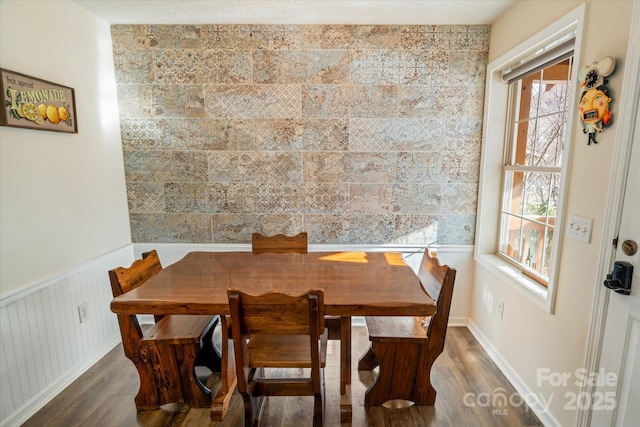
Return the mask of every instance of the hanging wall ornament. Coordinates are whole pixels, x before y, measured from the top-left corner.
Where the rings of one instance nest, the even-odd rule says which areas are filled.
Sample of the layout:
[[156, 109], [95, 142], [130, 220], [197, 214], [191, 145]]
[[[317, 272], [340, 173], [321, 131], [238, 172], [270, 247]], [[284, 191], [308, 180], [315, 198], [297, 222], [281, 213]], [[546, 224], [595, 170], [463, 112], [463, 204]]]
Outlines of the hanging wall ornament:
[[604, 78], [613, 73], [615, 66], [615, 58], [608, 56], [595, 63], [581, 68], [578, 75], [583, 90], [579, 104], [580, 117], [583, 124], [583, 132], [588, 134], [588, 146], [592, 142], [597, 145], [596, 132], [600, 132], [611, 123], [611, 113], [609, 108], [609, 104], [612, 100], [609, 95], [609, 89], [605, 85], [609, 82]]

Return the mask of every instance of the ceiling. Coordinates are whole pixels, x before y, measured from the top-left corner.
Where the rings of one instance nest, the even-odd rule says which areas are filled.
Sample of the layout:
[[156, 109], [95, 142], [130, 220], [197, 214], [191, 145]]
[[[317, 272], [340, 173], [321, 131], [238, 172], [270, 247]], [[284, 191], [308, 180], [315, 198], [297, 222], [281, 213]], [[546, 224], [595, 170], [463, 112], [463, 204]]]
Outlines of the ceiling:
[[93, 0], [74, 0], [81, 6], [111, 24], [404, 24], [408, 25], [429, 24], [491, 24], [514, 0], [373, 0], [369, 1], [355, 0], [299, 0], [279, 1], [257, 0]]

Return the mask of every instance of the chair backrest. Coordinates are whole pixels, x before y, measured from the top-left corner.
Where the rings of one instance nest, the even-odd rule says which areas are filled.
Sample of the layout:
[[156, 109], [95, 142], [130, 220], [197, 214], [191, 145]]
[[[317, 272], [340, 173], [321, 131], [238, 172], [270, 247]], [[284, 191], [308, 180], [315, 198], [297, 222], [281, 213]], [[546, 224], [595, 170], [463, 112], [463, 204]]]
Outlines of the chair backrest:
[[[245, 426], [258, 425], [251, 420], [257, 420], [259, 409], [254, 404], [256, 396], [314, 396], [314, 425], [322, 425], [323, 399], [323, 385], [321, 369], [326, 362], [326, 341], [319, 336], [324, 333], [324, 295], [322, 290], [311, 290], [298, 295], [289, 295], [278, 292], [269, 292], [257, 295], [246, 294], [236, 289], [228, 289], [228, 293], [238, 393], [243, 397], [245, 408]], [[297, 371], [292, 375], [285, 376], [266, 374], [264, 368], [292, 368]], [[309, 375], [305, 372], [310, 367]]]
[[432, 317], [427, 330], [427, 335], [430, 341], [441, 341], [443, 346], [447, 328], [451, 302], [456, 273], [456, 270], [451, 268], [447, 265], [440, 265], [438, 258], [426, 249], [418, 272], [418, 276], [424, 289], [436, 303], [436, 312]]
[[307, 254], [308, 236], [306, 232], [302, 232], [294, 236], [287, 236], [282, 234], [278, 234], [273, 236], [267, 236], [257, 233], [252, 233], [252, 251], [254, 254], [269, 253], [296, 253]]
[[111, 283], [112, 291], [114, 297], [125, 293], [139, 286], [145, 282], [150, 278], [163, 269], [158, 255], [156, 251], [152, 250], [143, 254], [141, 259], [136, 261], [129, 267], [119, 267], [109, 271], [109, 275]]
[[[137, 260], [129, 267], [119, 267], [109, 271], [109, 275], [113, 296], [115, 297], [130, 291], [143, 284], [150, 278], [162, 270], [162, 266], [156, 251], [153, 250], [142, 254], [142, 259]], [[143, 337], [143, 333], [139, 322], [136, 315], [132, 315], [118, 314], [118, 319], [123, 340], [128, 340], [137, 345], [137, 341]], [[156, 322], [160, 320], [163, 316], [154, 316]]]
[[[257, 334], [270, 335], [321, 335], [324, 330], [324, 295], [322, 290], [311, 290], [298, 295], [289, 295], [277, 292], [270, 292], [258, 295], [250, 295], [235, 289], [229, 289], [228, 294], [232, 324], [232, 333], [234, 337]], [[238, 328], [237, 333], [234, 328]]]

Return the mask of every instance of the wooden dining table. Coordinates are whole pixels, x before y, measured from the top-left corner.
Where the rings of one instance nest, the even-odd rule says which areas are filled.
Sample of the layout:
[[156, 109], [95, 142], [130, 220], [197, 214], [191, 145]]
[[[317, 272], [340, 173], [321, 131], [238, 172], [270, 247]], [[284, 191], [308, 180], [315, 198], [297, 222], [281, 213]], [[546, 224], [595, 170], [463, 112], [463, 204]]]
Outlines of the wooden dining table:
[[[262, 254], [247, 252], [190, 252], [183, 259], [165, 268], [136, 289], [112, 299], [111, 308], [114, 313], [167, 315], [172, 314], [216, 314], [221, 316], [222, 337], [227, 337], [228, 322], [225, 316], [230, 314], [226, 289], [234, 288], [253, 294], [276, 291], [287, 293], [299, 293], [314, 288], [324, 289], [325, 314], [339, 320], [340, 355], [341, 422], [350, 422], [352, 412], [351, 389], [351, 325], [353, 316], [432, 316], [435, 312], [435, 303], [423, 289], [416, 274], [403, 260], [402, 254], [391, 252], [325, 252]], [[231, 339], [221, 348], [221, 387], [217, 395], [212, 397], [211, 420], [220, 421], [224, 416], [236, 383]]]

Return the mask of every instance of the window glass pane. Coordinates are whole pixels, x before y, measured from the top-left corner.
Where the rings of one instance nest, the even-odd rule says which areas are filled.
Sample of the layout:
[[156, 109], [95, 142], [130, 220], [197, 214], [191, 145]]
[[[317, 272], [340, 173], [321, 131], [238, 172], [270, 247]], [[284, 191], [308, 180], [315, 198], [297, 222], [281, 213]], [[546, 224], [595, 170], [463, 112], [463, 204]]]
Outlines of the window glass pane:
[[531, 119], [537, 116], [539, 97], [539, 88], [537, 88], [535, 82], [540, 80], [542, 76], [542, 72], [538, 72], [520, 81], [512, 83], [517, 93], [518, 99], [515, 105], [516, 122], [513, 148], [510, 163], [516, 165], [522, 165], [531, 164], [527, 156], [527, 152], [532, 152], [536, 136], [536, 121]]
[[513, 157], [510, 163], [513, 165], [531, 165], [531, 157], [528, 153], [532, 152], [535, 145], [534, 143], [536, 136], [536, 121], [531, 121], [527, 120], [522, 122], [518, 123], [517, 128], [515, 149], [513, 153]]
[[518, 95], [517, 101], [514, 105], [516, 110], [515, 131], [515, 136], [510, 164], [517, 165], [540, 166], [560, 166], [562, 161], [561, 150], [566, 128], [566, 118], [568, 99], [570, 92], [570, 79], [572, 63], [570, 58], [525, 78], [520, 81], [512, 83]]
[[524, 211], [524, 215], [535, 221], [546, 223], [546, 216], [556, 216], [558, 190], [559, 192], [559, 183], [558, 174], [554, 173], [526, 173], [524, 179], [523, 187], [524, 191], [524, 201], [523, 205]]
[[505, 178], [507, 189], [505, 196], [504, 205], [507, 209], [503, 214], [500, 252], [520, 264], [536, 271], [544, 277], [548, 277], [549, 272], [559, 190], [560, 174], [554, 173], [510, 171], [506, 171]]
[[521, 251], [520, 244], [521, 240], [522, 218], [504, 214], [503, 215], [503, 226], [504, 236], [501, 248], [502, 253], [515, 260], [519, 259]]
[[524, 120], [537, 117], [540, 99], [539, 98], [540, 92], [539, 83], [542, 77], [542, 70], [536, 73], [526, 77], [521, 81], [520, 90], [520, 107], [517, 116], [518, 120]]
[[535, 270], [536, 270], [540, 264], [541, 257], [541, 250], [543, 246], [545, 226], [531, 221], [523, 220], [521, 259], [520, 260], [523, 264]]
[[545, 244], [548, 240], [546, 238], [547, 230], [545, 226], [535, 222], [523, 220], [521, 258], [519, 261], [530, 268], [538, 272], [542, 272], [545, 255]]
[[572, 60], [568, 59], [558, 64], [554, 65], [543, 70], [542, 80], [536, 82], [538, 87], [540, 100], [538, 109], [537, 116], [566, 111], [567, 107], [569, 90], [570, 90], [571, 62]]
[[517, 171], [506, 171], [505, 177], [506, 189], [504, 197], [504, 205], [505, 211], [519, 216], [523, 214], [523, 189], [525, 177], [525, 173]]
[[506, 171], [505, 176], [505, 181], [507, 185], [504, 197], [504, 206], [505, 212], [520, 216], [524, 216], [541, 217], [540, 221], [545, 223], [545, 216], [554, 217], [557, 213], [560, 179], [560, 174], [557, 173]]
[[550, 273], [550, 267], [552, 257], [553, 241], [555, 227], [547, 227], [545, 231], [545, 236], [543, 258], [540, 267], [537, 271], [543, 276], [548, 277]]
[[538, 118], [537, 121], [537, 134], [534, 141], [527, 147], [527, 155], [526, 164], [534, 166], [544, 166], [549, 167], [560, 166], [562, 161], [561, 156], [561, 152], [562, 144], [566, 128], [566, 112]]
[[511, 216], [505, 215], [505, 221], [508, 225], [508, 232], [501, 253], [512, 259], [518, 263], [531, 269], [544, 277], [548, 277], [550, 269], [550, 264], [553, 242], [554, 228], [532, 221]]

